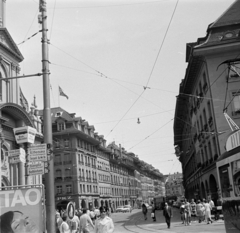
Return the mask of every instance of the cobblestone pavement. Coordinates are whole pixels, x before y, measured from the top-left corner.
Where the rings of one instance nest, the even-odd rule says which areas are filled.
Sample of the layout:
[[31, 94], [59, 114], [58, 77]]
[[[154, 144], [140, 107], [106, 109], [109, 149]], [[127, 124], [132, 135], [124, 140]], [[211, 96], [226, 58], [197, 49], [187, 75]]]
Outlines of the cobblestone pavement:
[[226, 233], [225, 228], [223, 220], [215, 221], [211, 224], [207, 224], [206, 222], [200, 223], [196, 221], [192, 221], [191, 226], [184, 226], [180, 220], [179, 209], [173, 209], [173, 215], [171, 227], [172, 228], [168, 229], [163, 216], [162, 215], [162, 211], [157, 211], [156, 214], [157, 221], [153, 222], [150, 216], [151, 209], [148, 213], [148, 218], [145, 222], [141, 210], [133, 210], [132, 213], [115, 213], [111, 216], [114, 222], [115, 228], [114, 233], [151, 233], [158, 232], [165, 233], [169, 232], [176, 233], [186, 233], [184, 232], [191, 233]]

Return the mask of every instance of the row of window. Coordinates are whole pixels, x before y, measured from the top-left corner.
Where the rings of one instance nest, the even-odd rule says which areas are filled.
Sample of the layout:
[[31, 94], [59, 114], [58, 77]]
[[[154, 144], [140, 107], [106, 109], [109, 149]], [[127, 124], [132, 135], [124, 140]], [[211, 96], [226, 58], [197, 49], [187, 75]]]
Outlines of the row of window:
[[84, 164], [85, 161], [85, 165], [93, 167], [96, 167], [96, 158], [93, 158], [89, 156], [81, 154], [78, 154], [78, 163], [80, 164]]

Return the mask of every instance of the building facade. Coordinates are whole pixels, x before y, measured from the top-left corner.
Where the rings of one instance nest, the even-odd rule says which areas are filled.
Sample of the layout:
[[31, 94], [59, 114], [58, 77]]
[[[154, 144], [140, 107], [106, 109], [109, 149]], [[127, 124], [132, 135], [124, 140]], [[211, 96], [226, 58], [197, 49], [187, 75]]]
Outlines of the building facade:
[[175, 112], [174, 133], [174, 138], [176, 149], [176, 154], [179, 158], [182, 164], [183, 176], [185, 192], [186, 197], [191, 198], [207, 198], [209, 195], [215, 202], [218, 198], [219, 184], [216, 172], [216, 162], [220, 155], [225, 152], [225, 143], [229, 133], [231, 133], [231, 129], [229, 126], [229, 121], [226, 120], [228, 116], [239, 126], [240, 120], [240, 113], [239, 109], [240, 105], [240, 94], [238, 86], [240, 85], [239, 68], [239, 53], [240, 39], [239, 35], [240, 23], [240, 2], [236, 1], [214, 22], [208, 26], [206, 36], [202, 38], [198, 38], [197, 42], [187, 44], [186, 55], [186, 61], [188, 65], [185, 76], [180, 85]]
[[[32, 127], [38, 131], [34, 143], [42, 143], [43, 137], [41, 130], [41, 123], [36, 106], [35, 99], [32, 105], [30, 111], [28, 103], [21, 90], [19, 80], [14, 78], [18, 76], [20, 72], [20, 68], [19, 64], [24, 60], [23, 56], [8, 31], [5, 24], [6, 10], [6, 0], [0, 0], [0, 120], [0, 151], [1, 155], [0, 174], [1, 181], [0, 183], [0, 187], [33, 184], [41, 184], [42, 182], [41, 175], [33, 176], [27, 176], [26, 163], [20, 162], [12, 164], [9, 158], [9, 151], [21, 148], [27, 149], [27, 144], [17, 144], [13, 130], [15, 128], [26, 126]], [[14, 79], [6, 79], [8, 78], [12, 78]]]

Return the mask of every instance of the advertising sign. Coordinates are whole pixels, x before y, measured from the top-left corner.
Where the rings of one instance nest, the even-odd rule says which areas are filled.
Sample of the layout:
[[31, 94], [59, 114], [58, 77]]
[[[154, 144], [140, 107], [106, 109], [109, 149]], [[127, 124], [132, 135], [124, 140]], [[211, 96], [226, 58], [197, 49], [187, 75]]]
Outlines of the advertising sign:
[[28, 148], [28, 152], [29, 156], [28, 158], [30, 162], [45, 161], [47, 161], [47, 151], [46, 144], [34, 144], [32, 145]]
[[43, 219], [43, 213], [42, 196], [41, 187], [35, 187], [33, 188], [1, 190], [0, 195], [0, 210], [1, 208], [0, 217], [1, 222], [0, 227], [0, 232], [10, 232], [5, 229], [11, 229], [11, 232], [21, 232], [37, 233], [44, 232]]
[[66, 208], [68, 218], [71, 219], [73, 219], [75, 211], [75, 207], [73, 202], [69, 202], [67, 206], [67, 210]]
[[16, 141], [18, 144], [25, 143], [34, 143], [36, 133], [36, 129], [29, 126], [23, 126], [25, 127], [21, 127], [15, 128], [13, 129]]
[[41, 162], [30, 163], [28, 164], [27, 169], [27, 175], [35, 175], [44, 174], [44, 163], [40, 161]]

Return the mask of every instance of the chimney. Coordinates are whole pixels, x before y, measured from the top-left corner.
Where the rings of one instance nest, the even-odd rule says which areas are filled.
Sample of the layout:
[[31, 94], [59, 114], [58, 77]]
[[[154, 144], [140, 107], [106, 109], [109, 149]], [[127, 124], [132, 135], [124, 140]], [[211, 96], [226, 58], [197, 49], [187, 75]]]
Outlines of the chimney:
[[6, 0], [0, 0], [0, 28], [5, 28], [6, 26]]

